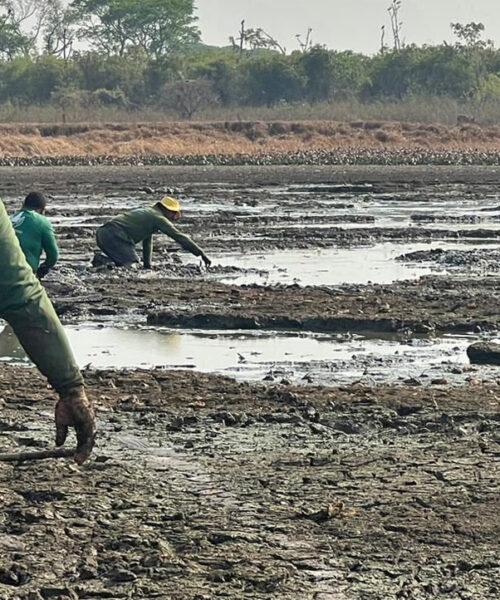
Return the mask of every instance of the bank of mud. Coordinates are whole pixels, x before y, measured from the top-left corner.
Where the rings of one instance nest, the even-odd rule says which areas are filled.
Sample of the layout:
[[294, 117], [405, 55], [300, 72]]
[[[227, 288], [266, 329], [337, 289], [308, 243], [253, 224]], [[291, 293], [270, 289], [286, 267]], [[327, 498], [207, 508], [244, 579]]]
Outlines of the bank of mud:
[[[86, 380], [99, 406], [100, 436], [93, 460], [81, 469], [64, 460], [8, 465], [0, 462], [1, 523], [0, 598], [212, 598], [216, 596], [263, 598], [489, 598], [497, 596], [500, 567], [498, 560], [498, 385], [474, 383], [453, 390], [352, 386], [336, 389], [238, 384], [229, 379], [193, 373], [153, 370], [87, 372]], [[2, 449], [16, 450], [51, 445], [51, 395], [33, 370], [5, 367], [0, 378]]]

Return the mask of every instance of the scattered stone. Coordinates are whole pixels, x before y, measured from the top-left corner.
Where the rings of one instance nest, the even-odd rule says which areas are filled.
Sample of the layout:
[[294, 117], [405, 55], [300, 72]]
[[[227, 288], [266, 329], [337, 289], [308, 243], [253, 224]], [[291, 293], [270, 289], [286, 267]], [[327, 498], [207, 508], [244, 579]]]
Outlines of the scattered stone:
[[483, 364], [500, 365], [500, 344], [492, 342], [477, 342], [467, 347], [467, 355], [471, 363], [476, 364]]

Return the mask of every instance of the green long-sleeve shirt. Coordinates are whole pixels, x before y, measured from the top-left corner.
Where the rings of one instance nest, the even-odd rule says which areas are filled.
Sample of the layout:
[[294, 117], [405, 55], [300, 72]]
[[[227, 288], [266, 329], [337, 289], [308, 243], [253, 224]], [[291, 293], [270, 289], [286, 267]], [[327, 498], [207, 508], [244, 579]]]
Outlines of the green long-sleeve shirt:
[[32, 270], [36, 272], [40, 265], [41, 254], [44, 252], [46, 257], [43, 265], [47, 270], [53, 267], [56, 263], [59, 257], [59, 250], [52, 226], [47, 218], [33, 210], [23, 209], [11, 218], [11, 221], [19, 241], [21, 247]]
[[151, 266], [153, 244], [152, 243], [152, 237], [154, 233], [160, 232], [164, 233], [181, 245], [186, 250], [197, 256], [202, 256], [205, 252], [187, 235], [178, 230], [162, 213], [161, 209], [151, 206], [150, 207], [138, 208], [117, 217], [110, 222], [117, 225], [124, 231], [127, 240], [135, 244], [141, 242], [143, 243], [143, 260], [146, 267]]

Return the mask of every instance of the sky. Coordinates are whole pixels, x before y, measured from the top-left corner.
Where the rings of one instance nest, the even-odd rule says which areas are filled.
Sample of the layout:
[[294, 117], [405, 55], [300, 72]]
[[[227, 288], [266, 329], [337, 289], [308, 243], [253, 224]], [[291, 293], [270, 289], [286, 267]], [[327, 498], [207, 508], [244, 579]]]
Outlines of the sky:
[[[338, 50], [351, 50], [368, 54], [375, 54], [380, 49], [381, 25], [386, 27], [386, 45], [391, 45], [392, 39], [389, 14], [387, 9], [392, 0], [195, 0], [203, 43], [219, 46], [229, 45], [229, 36], [237, 37], [241, 22], [244, 18], [248, 28], [262, 28], [276, 39], [290, 52], [300, 48], [296, 36], [306, 37], [308, 27], [312, 28], [312, 42]], [[402, 0], [399, 15], [402, 22], [402, 39], [408, 44], [436, 44], [455, 41], [450, 26], [451, 22], [467, 23], [472, 21], [484, 23], [485, 27], [484, 38], [493, 40], [496, 46], [500, 47], [500, 0]]]

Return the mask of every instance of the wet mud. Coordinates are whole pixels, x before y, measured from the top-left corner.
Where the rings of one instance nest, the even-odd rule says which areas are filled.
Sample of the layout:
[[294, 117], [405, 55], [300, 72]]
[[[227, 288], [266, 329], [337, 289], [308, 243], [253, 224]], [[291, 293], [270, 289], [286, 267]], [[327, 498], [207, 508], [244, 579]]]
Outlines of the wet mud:
[[[81, 469], [65, 458], [18, 464], [0, 462], [0, 598], [27, 600], [81, 598], [268, 599], [301, 598], [314, 600], [395, 599], [483, 599], [499, 597], [499, 417], [500, 377], [492, 366], [486, 379], [483, 368], [445, 365], [427, 383], [406, 377], [395, 386], [382, 379], [321, 387], [307, 378], [298, 385], [279, 376], [255, 384], [191, 370], [147, 369], [100, 370], [88, 365], [83, 373], [99, 409], [100, 440], [92, 460]], [[339, 336], [395, 334], [408, 341], [450, 333], [471, 334], [471, 341], [498, 334], [500, 218], [497, 168], [475, 167], [336, 168], [296, 167], [175, 168], [171, 167], [1, 169], [0, 192], [11, 213], [29, 188], [50, 194], [50, 213], [62, 250], [62, 262], [44, 283], [63, 321], [69, 324], [91, 323], [92, 327], [145, 325], [183, 329], [324, 332]], [[155, 238], [155, 270], [91, 268], [95, 227], [125, 208], [154, 202], [164, 192], [181, 195], [185, 212], [182, 225], [215, 259], [208, 272], [165, 239]], [[0, 364], [0, 452], [52, 448], [54, 396], [32, 368]], [[428, 275], [406, 278], [399, 274], [387, 283], [355, 283], [328, 252], [370, 249], [387, 242], [394, 251], [380, 268], [426, 267]], [[271, 253], [317, 252], [322, 284], [306, 285], [297, 260], [273, 266]], [[265, 284], [282, 267], [296, 283]], [[254, 277], [252, 284], [230, 283], [242, 275]], [[239, 265], [238, 252], [249, 259]], [[390, 366], [391, 356], [379, 359]]]
[[[473, 382], [462, 388], [425, 390], [412, 388], [353, 386], [334, 389], [240, 384], [224, 378], [187, 372], [150, 371], [87, 372], [88, 385], [99, 406], [100, 439], [92, 462], [80, 469], [65, 460], [15, 464], [0, 463], [1, 524], [0, 598], [346, 598], [494, 598], [499, 594], [498, 437], [499, 385]], [[32, 370], [6, 367], [0, 380], [0, 395], [3, 399], [0, 439], [3, 451], [51, 445], [50, 394]]]
[[[343, 169], [229, 168], [183, 169], [177, 168], [101, 169], [3, 169], [1, 191], [9, 211], [14, 211], [22, 189], [37, 187], [51, 194], [50, 216], [54, 223], [63, 255], [58, 271], [47, 278], [46, 285], [63, 317], [68, 320], [115, 318], [190, 327], [235, 328], [281, 327], [320, 331], [396, 331], [406, 327], [419, 332], [454, 332], [497, 329], [498, 259], [500, 240], [500, 215], [496, 184], [497, 170], [493, 168], [359, 168]], [[214, 266], [209, 274], [168, 240], [156, 235], [153, 274], [137, 269], [91, 270], [90, 261], [96, 248], [94, 230], [112, 216], [135, 205], [152, 203], [166, 191], [183, 197], [184, 219], [181, 226], [214, 257]], [[366, 258], [376, 243], [385, 243], [400, 251], [400, 262], [428, 266], [436, 275], [379, 285], [353, 285], [336, 275], [336, 264], [325, 263], [321, 284], [311, 288], [298, 285], [265, 286], [265, 275], [273, 265], [261, 259], [270, 253], [307, 251], [318, 252], [336, 248], [366, 250]], [[249, 273], [258, 285], [237, 286], [222, 283]], [[407, 253], [409, 244], [433, 244], [427, 253]], [[284, 266], [294, 281], [294, 259]], [[245, 268], [238, 266], [238, 253], [246, 255]], [[417, 223], [414, 216], [425, 210], [425, 222]]]

